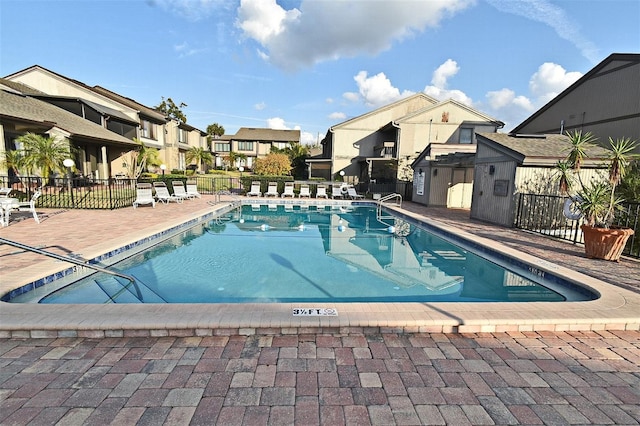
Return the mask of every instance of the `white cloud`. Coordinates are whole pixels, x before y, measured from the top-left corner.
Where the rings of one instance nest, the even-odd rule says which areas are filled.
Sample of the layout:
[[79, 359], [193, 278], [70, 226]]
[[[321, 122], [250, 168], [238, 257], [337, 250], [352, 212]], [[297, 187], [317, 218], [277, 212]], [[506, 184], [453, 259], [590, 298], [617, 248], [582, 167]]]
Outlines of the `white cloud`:
[[258, 110], [259, 111], [264, 110], [266, 108], [266, 104], [265, 102], [261, 102], [254, 105], [254, 109]]
[[434, 71], [431, 82], [432, 84], [425, 87], [424, 92], [428, 95], [439, 100], [445, 100], [450, 98], [470, 106], [474, 105], [472, 99], [462, 91], [457, 89], [451, 90], [447, 89], [449, 79], [457, 74], [460, 68], [455, 60], [448, 59]]
[[185, 57], [197, 54], [205, 51], [208, 49], [201, 48], [199, 49], [195, 48], [191, 48], [187, 42], [183, 42], [185, 43], [174, 45], [174, 49], [178, 54], [179, 52], [179, 57]]
[[[490, 5], [503, 12], [514, 14], [535, 21], [540, 22], [552, 28], [558, 36], [568, 41], [578, 48], [583, 56], [595, 64], [599, 61], [599, 56], [598, 48], [581, 34], [579, 26], [575, 20], [569, 18], [563, 9], [551, 3], [547, 0], [487, 0]], [[611, 7], [615, 7], [614, 3]]]
[[318, 135], [315, 135], [309, 132], [306, 132], [302, 131], [300, 137], [300, 141], [302, 145], [315, 145], [318, 141]]
[[531, 93], [537, 98], [544, 102], [548, 102], [576, 81], [583, 75], [579, 72], [568, 72], [560, 65], [552, 63], [543, 63], [530, 79], [529, 86]]
[[334, 121], [341, 121], [345, 119], [346, 118], [346, 114], [341, 112], [334, 112], [329, 115], [328, 118]]
[[285, 125], [285, 120], [279, 117], [275, 117], [267, 119], [267, 127], [271, 129], [284, 130], [290, 130], [288, 129], [290, 128]]
[[392, 85], [390, 80], [382, 72], [368, 78], [367, 71], [360, 71], [354, 78], [359, 88], [359, 94], [366, 105], [375, 107], [384, 105], [395, 101], [413, 94], [413, 92], [407, 91], [400, 92], [400, 90]]
[[328, 1], [302, 0], [298, 8], [287, 10], [272, 0], [241, 0], [236, 25], [245, 35], [260, 44], [261, 56], [282, 69], [295, 70], [324, 61], [337, 59], [341, 57], [353, 57], [364, 54], [374, 55], [390, 48], [394, 42], [401, 41], [428, 27], [436, 27], [445, 17], [450, 16], [474, 3], [474, 0], [456, 0], [440, 1], [426, 0], [385, 2], [381, 1]]
[[358, 102], [360, 99], [360, 97], [358, 93], [356, 92], [346, 92], [342, 95], [344, 99], [350, 102]]

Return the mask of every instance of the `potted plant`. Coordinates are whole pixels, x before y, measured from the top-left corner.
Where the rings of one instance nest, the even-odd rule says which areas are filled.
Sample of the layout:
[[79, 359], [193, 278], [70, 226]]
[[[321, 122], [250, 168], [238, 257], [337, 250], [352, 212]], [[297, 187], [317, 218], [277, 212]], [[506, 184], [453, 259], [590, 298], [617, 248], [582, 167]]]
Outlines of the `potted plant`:
[[560, 191], [570, 192], [574, 185], [573, 176], [577, 176], [579, 186], [574, 195], [570, 197], [582, 217], [583, 223], [581, 227], [584, 239], [586, 257], [618, 261], [629, 237], [635, 232], [630, 229], [613, 226], [616, 213], [621, 209], [621, 203], [625, 201], [616, 195], [616, 188], [629, 170], [631, 160], [637, 157], [633, 152], [636, 147], [636, 142], [628, 138], [614, 140], [609, 137], [610, 149], [604, 158], [608, 171], [608, 179], [583, 182], [579, 172], [590, 148], [597, 139], [590, 133], [583, 134], [581, 131], [567, 132], [571, 145], [570, 152], [564, 162], [559, 162], [557, 168], [560, 175]]

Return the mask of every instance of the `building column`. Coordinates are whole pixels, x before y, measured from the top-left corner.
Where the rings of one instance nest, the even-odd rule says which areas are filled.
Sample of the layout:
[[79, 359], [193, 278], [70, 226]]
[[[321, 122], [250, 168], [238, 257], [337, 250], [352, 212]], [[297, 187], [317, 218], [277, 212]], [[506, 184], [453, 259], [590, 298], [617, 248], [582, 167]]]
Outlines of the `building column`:
[[106, 179], [109, 178], [109, 166], [107, 154], [107, 147], [102, 145], [101, 150], [101, 161], [102, 159], [101, 166], [101, 176], [98, 176], [98, 178]]

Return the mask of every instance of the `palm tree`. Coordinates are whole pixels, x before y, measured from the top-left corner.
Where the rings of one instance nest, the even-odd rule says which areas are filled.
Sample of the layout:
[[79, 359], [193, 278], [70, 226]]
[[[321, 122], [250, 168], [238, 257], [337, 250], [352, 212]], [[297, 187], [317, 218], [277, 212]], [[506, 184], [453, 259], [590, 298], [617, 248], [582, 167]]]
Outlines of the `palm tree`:
[[147, 169], [148, 166], [158, 166], [162, 163], [159, 156], [159, 150], [155, 148], [146, 147], [143, 142], [134, 137], [133, 141], [139, 144], [136, 150], [129, 152], [129, 161], [124, 161], [124, 166], [129, 169], [129, 175], [136, 179], [138, 178], [143, 171]]
[[2, 158], [0, 161], [0, 166], [1, 166], [9, 171], [13, 171], [17, 175], [19, 174], [19, 170], [22, 166], [23, 156], [21, 151], [15, 150], [8, 151], [4, 151], [2, 154]]
[[64, 160], [71, 157], [71, 151], [68, 139], [58, 139], [55, 137], [49, 137], [33, 133], [27, 133], [17, 138], [16, 142], [22, 144], [24, 153], [22, 163], [29, 171], [39, 169], [44, 180], [47, 181], [51, 173], [57, 171], [64, 173], [65, 170], [63, 164]]
[[186, 160], [190, 163], [194, 161], [198, 167], [202, 164], [211, 164], [213, 160], [213, 156], [210, 151], [204, 148], [200, 147], [192, 147], [186, 154]]
[[245, 154], [232, 151], [231, 151], [224, 157], [224, 161], [228, 163], [231, 168], [235, 168], [236, 166], [236, 162], [247, 159], [247, 157]]

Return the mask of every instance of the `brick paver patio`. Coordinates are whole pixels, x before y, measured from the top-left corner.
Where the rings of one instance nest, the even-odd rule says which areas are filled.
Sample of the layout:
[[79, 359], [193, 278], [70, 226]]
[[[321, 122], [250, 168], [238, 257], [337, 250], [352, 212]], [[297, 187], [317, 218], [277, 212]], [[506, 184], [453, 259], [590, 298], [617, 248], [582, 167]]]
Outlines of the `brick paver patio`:
[[509, 334], [369, 334], [365, 331], [357, 334], [333, 334], [134, 338], [6, 339], [0, 340], [0, 423], [6, 425], [85, 424], [212, 425], [280, 425], [497, 424], [637, 424], [640, 420], [640, 332], [513, 333]]

